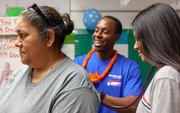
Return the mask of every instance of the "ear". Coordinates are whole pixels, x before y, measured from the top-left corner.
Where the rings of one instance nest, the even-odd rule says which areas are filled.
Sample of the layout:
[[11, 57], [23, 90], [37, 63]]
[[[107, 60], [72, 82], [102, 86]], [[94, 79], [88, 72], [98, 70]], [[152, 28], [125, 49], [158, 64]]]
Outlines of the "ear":
[[52, 47], [53, 44], [55, 39], [55, 34], [53, 30], [51, 29], [47, 31], [46, 38], [47, 47]]
[[115, 37], [116, 37], [115, 40], [115, 44], [120, 38], [120, 34], [116, 34]]

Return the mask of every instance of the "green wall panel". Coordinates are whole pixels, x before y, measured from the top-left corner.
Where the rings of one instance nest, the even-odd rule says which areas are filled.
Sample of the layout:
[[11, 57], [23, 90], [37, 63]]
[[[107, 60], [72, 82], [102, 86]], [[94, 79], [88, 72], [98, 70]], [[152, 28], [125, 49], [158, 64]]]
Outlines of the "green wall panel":
[[91, 32], [86, 29], [74, 29], [73, 32], [75, 38], [74, 42], [75, 46], [75, 57], [83, 55], [88, 53], [92, 48], [92, 36]]

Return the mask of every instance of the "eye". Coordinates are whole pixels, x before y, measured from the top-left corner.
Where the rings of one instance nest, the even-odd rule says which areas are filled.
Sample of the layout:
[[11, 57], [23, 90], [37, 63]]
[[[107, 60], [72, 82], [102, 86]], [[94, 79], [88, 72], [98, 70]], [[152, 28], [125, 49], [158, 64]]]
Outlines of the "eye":
[[20, 32], [19, 36], [21, 39], [25, 39], [26, 35], [21, 33]]
[[108, 34], [109, 32], [106, 30], [103, 31], [104, 34]]
[[104, 32], [104, 34], [108, 34], [108, 32]]
[[98, 30], [96, 27], [94, 32], [96, 32], [97, 34]]

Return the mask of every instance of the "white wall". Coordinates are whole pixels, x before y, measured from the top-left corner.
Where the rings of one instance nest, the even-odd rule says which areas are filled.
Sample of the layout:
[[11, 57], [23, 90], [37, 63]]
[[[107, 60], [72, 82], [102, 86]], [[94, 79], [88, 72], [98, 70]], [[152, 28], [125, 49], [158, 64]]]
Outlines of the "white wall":
[[[71, 0], [71, 17], [72, 19], [75, 23], [75, 28], [85, 28], [85, 27], [82, 20], [83, 18], [84, 12], [88, 9], [94, 8], [101, 12], [102, 17], [103, 16], [107, 15], [111, 15], [117, 17], [122, 22], [124, 30], [125, 29], [131, 29], [131, 23], [134, 18], [139, 12], [140, 11], [150, 5], [154, 3], [160, 2], [169, 4], [170, 5], [177, 0]], [[130, 2], [126, 5], [128, 6], [121, 6], [120, 1], [128, 1]]]
[[[157, 3], [159, 2], [164, 3], [171, 5], [174, 2], [176, 2], [176, 0], [75, 0], [71, 0], [71, 7], [70, 14], [71, 12], [71, 17], [75, 24], [75, 28], [85, 29], [86, 28], [83, 22], [83, 16], [85, 11], [89, 9], [94, 8], [98, 10], [101, 14], [103, 16], [109, 15], [117, 17], [122, 23], [123, 27], [123, 29], [132, 29], [131, 24], [131, 23], [137, 14], [143, 9], [147, 7], [152, 4]], [[128, 57], [128, 44], [116, 44], [114, 48], [120, 53], [125, 56]], [[127, 5], [120, 4], [120, 1], [122, 2], [121, 3], [125, 1], [129, 1]]]

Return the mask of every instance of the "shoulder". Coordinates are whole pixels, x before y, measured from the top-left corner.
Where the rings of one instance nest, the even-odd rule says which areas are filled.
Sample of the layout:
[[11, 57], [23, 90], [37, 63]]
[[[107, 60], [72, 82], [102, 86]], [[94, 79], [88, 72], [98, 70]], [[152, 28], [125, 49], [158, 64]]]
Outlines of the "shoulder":
[[84, 55], [78, 56], [72, 60], [83, 59], [88, 55], [86, 54]]
[[84, 54], [86, 55], [78, 56], [77, 57], [73, 59], [73, 61], [79, 64], [84, 61], [84, 60], [87, 55], [88, 54]]
[[[60, 66], [59, 64], [57, 68], [56, 66], [57, 76], [56, 80], [59, 81], [63, 82], [63, 85], [65, 89], [65, 91], [75, 90], [76, 89], [84, 87], [88, 87], [92, 85], [93, 85], [90, 78], [88, 74], [82, 67], [82, 66], [79, 65], [69, 58], [67, 56], [61, 64]], [[60, 82], [56, 83], [59, 84], [59, 83]]]
[[176, 82], [180, 83], [180, 74], [177, 70], [170, 66], [165, 66], [163, 67], [156, 72], [156, 80], [165, 79], [170, 79]]
[[15, 77], [19, 74], [24, 73], [29, 67], [26, 65], [24, 65], [22, 66], [16, 70], [12, 71], [10, 75], [9, 74], [8, 78], [12, 76]]
[[23, 65], [23, 66], [16, 70], [12, 71], [12, 73], [6, 78], [5, 82], [7, 86], [9, 86], [13, 84], [18, 82], [24, 75], [29, 73], [29, 71], [27, 71], [31, 68], [26, 65]]
[[81, 69], [82, 67], [81, 66], [77, 64], [78, 63], [73, 60], [76, 60], [81, 59], [79, 58], [83, 56], [79, 56], [72, 60], [73, 59], [71, 59], [67, 56], [66, 56], [64, 64], [67, 66], [65, 67], [67, 67], [74, 71], [77, 70]]
[[132, 63], [136, 63], [136, 62], [128, 58], [123, 55], [118, 54], [118, 58], [116, 59], [123, 61], [121, 62]]
[[134, 61], [122, 55], [118, 54], [117, 63], [120, 63], [123, 67], [128, 68], [126, 67], [133, 68], [139, 68], [139, 65]]
[[75, 62], [69, 58], [67, 56], [65, 66], [63, 63], [63, 68], [66, 69], [66, 72], [69, 73], [70, 76], [68, 77], [73, 76], [76, 78], [80, 78], [78, 79], [83, 78], [85, 77], [85, 79], [88, 75], [86, 71], [85, 71], [81, 65], [79, 65]]

